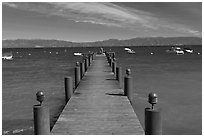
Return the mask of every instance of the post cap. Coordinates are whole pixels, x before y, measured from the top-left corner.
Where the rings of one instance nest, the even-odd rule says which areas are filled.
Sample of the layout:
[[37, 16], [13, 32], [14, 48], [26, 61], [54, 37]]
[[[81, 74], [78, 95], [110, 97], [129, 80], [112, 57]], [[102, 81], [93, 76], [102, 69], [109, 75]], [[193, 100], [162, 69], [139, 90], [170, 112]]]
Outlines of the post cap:
[[76, 62], [76, 66], [79, 66], [81, 64], [78, 62]]
[[36, 97], [37, 101], [41, 102], [39, 103], [41, 104], [44, 100], [45, 97], [43, 91], [39, 91], [36, 93]]
[[153, 104], [157, 104], [158, 100], [158, 97], [156, 93], [151, 92], [150, 94], [149, 92], [148, 98], [148, 102], [153, 105]]
[[131, 69], [126, 69], [126, 74], [129, 75], [131, 74]]

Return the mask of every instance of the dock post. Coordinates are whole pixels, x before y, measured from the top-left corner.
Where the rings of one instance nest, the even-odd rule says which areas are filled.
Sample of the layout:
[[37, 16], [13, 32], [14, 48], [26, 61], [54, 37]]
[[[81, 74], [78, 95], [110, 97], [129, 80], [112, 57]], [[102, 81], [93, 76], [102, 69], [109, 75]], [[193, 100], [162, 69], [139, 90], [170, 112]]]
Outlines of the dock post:
[[92, 65], [91, 64], [91, 58], [89, 53], [88, 58], [88, 66]]
[[122, 68], [120, 67], [116, 67], [116, 80], [118, 80], [120, 88], [122, 86], [121, 81], [122, 83]]
[[109, 52], [110, 57], [112, 58], [112, 52]]
[[84, 66], [84, 62], [83, 61], [80, 63], [80, 67], [81, 71], [80, 69], [81, 75], [81, 80], [83, 78], [84, 72], [84, 68], [85, 70]]
[[66, 77], [64, 78], [65, 84], [65, 96], [66, 104], [68, 102], [71, 97], [73, 93], [73, 82], [72, 77]]
[[114, 60], [112, 60], [111, 67], [111, 71], [114, 72], [114, 67], [113, 69], [114, 65]]
[[37, 105], [35, 105], [34, 104], [33, 109], [34, 125], [34, 134], [37, 135], [49, 135], [50, 133], [50, 120], [49, 107], [44, 105], [43, 103], [42, 105], [42, 103], [44, 99], [44, 95], [42, 91], [40, 91], [36, 93], [37, 100], [41, 103]]
[[90, 55], [91, 63], [93, 63], [93, 51]]
[[76, 63], [75, 72], [75, 89], [76, 89], [80, 81], [80, 71], [79, 62]]
[[92, 64], [93, 61], [92, 57], [93, 55], [92, 51], [90, 54], [91, 62]]
[[90, 63], [89, 60], [89, 54], [87, 55], [87, 59], [88, 65], [87, 63], [88, 67], [86, 68], [88, 68]]
[[110, 55], [107, 51], [106, 53], [105, 51], [106, 55], [107, 58], [111, 56]]
[[85, 62], [86, 66], [85, 64], [86, 67], [86, 72], [88, 69], [88, 57], [86, 55]]
[[108, 53], [107, 55], [107, 59], [108, 65], [110, 62], [110, 58]]
[[86, 71], [86, 62], [85, 57], [82, 62], [83, 62], [84, 68], [83, 77]]
[[132, 98], [133, 88], [133, 83], [131, 75], [130, 77], [131, 71], [132, 70], [128, 69], [126, 71], [126, 76], [124, 78], [124, 95], [128, 97], [129, 101], [132, 102]]
[[84, 58], [83, 62], [84, 66], [84, 70], [83, 75], [84, 77], [86, 70], [86, 60]]
[[116, 67], [116, 80], [120, 81], [118, 80], [121, 78], [118, 78], [122, 75], [120, 74], [119, 73], [120, 69], [121, 71], [121, 67]]
[[150, 93], [148, 97], [149, 97], [148, 102], [153, 105], [152, 106], [151, 108], [145, 108], [145, 135], [162, 135], [162, 121], [161, 110], [158, 108], [155, 109], [154, 107], [154, 103], [155, 105], [158, 101], [158, 98], [156, 94], [154, 93]]
[[79, 67], [79, 82], [81, 79], [81, 72], [80, 63], [78, 62], [76, 62], [76, 67]]
[[108, 52], [107, 54], [107, 60], [110, 67], [110, 56]]
[[112, 64], [113, 60], [114, 59], [110, 58], [110, 65], [109, 63], [110, 67], [112, 67]]
[[117, 59], [113, 58], [112, 67], [112, 71], [116, 77], [116, 64], [117, 66], [116, 60]]
[[90, 66], [92, 63], [92, 56], [91, 58], [92, 54], [91, 53], [89, 54]]
[[112, 58], [115, 58], [115, 52], [112, 53]]
[[108, 64], [110, 67], [110, 58], [109, 57], [107, 58]]
[[87, 55], [86, 61], [87, 59], [87, 70], [89, 66], [89, 60]]
[[94, 59], [94, 53], [92, 53], [92, 62]]
[[111, 66], [112, 61], [110, 55], [109, 57], [109, 64], [110, 68]]
[[85, 66], [85, 73], [87, 70], [87, 60], [85, 55], [84, 61], [85, 63], [84, 62]]

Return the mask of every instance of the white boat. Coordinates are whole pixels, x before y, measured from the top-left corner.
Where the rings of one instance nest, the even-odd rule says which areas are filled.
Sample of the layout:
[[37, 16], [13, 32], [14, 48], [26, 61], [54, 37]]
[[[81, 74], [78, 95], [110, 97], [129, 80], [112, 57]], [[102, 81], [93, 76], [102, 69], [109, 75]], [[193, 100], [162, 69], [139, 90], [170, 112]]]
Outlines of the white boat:
[[184, 52], [191, 53], [193, 53], [193, 50], [189, 48], [184, 48]]
[[129, 48], [124, 48], [125, 52], [126, 51], [132, 50]]
[[126, 51], [130, 54], [135, 54], [135, 51], [131, 49], [131, 50]]
[[8, 52], [10, 53], [4, 53], [2, 57], [2, 59], [7, 60], [13, 60], [13, 56], [12, 52]]
[[179, 55], [184, 54], [184, 53], [183, 49], [182, 51], [180, 47], [172, 47], [172, 48], [165, 51], [168, 53], [175, 53]]
[[185, 54], [184, 53], [184, 51], [180, 49], [178, 50], [176, 50], [176, 54], [179, 55]]
[[9, 60], [13, 60], [13, 57], [11, 56], [3, 56], [2, 59]]
[[127, 53], [131, 54], [135, 54], [135, 51], [129, 48], [124, 48], [125, 51], [127, 51]]
[[74, 56], [82, 56], [83, 54], [79, 52], [75, 53], [74, 52]]

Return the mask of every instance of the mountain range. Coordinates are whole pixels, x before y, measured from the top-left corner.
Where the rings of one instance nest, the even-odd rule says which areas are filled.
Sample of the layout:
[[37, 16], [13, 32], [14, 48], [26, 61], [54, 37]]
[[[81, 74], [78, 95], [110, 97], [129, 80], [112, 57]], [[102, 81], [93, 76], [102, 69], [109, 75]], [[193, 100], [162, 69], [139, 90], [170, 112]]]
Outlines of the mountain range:
[[112, 39], [100, 41], [90, 42], [74, 42], [61, 40], [57, 40], [37, 39], [25, 39], [7, 40], [3, 40], [2, 43], [2, 48], [32, 48], [51, 47], [98, 47], [117, 46], [129, 47], [134, 46], [167, 46], [186, 45], [202, 45], [202, 38], [198, 37], [148, 37], [144, 38], [135, 38], [124, 40]]

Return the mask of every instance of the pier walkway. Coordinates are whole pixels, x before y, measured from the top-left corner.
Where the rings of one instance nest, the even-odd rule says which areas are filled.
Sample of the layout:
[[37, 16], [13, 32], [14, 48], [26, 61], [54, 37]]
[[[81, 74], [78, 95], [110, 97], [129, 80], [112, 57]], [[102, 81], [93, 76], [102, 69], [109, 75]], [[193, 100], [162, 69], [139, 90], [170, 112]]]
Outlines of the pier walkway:
[[121, 135], [129, 135], [133, 134], [135, 135], [139, 134], [140, 135], [144, 134], [144, 131], [127, 97], [123, 95], [123, 90], [119, 86], [118, 81], [114, 77], [104, 55], [96, 55], [91, 65], [88, 69], [76, 90], [69, 101], [66, 105], [58, 120], [52, 129], [51, 134], [63, 135], [67, 134], [74, 135], [110, 135], [114, 134]]

